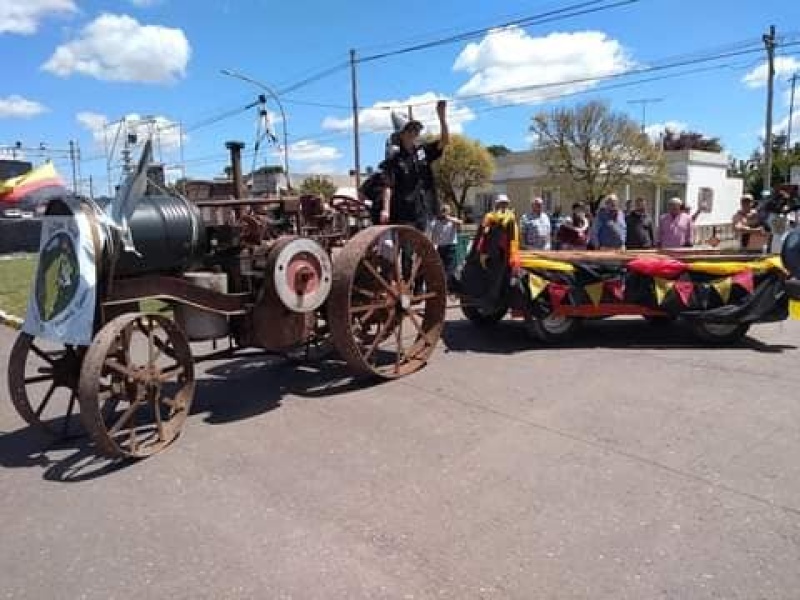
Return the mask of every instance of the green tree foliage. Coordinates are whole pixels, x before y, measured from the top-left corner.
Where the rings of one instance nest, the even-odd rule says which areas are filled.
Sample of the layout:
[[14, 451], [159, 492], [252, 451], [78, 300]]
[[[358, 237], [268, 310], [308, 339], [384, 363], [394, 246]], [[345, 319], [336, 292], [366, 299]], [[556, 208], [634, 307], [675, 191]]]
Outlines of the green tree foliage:
[[[732, 160], [729, 166], [729, 175], [743, 177], [745, 191], [758, 198], [763, 190], [765, 160], [762, 146], [752, 153], [748, 160]], [[800, 167], [800, 143], [794, 144], [790, 151], [787, 147], [787, 140], [785, 135], [781, 134], [773, 137], [772, 185], [776, 187], [789, 183], [791, 167]]]
[[330, 199], [336, 191], [336, 187], [328, 178], [321, 176], [312, 176], [305, 179], [302, 183], [299, 190], [300, 194], [317, 196], [326, 199]]
[[479, 142], [460, 135], [451, 135], [450, 141], [442, 157], [432, 164], [438, 192], [443, 201], [451, 204], [459, 217], [463, 216], [468, 193], [470, 189], [484, 185], [489, 182], [494, 170], [494, 160], [488, 150]]
[[663, 154], [657, 144], [641, 131], [640, 125], [624, 113], [613, 112], [607, 103], [593, 101], [573, 107], [558, 108], [534, 115], [530, 128], [535, 140], [534, 147], [553, 184], [558, 185], [573, 197], [593, 203], [627, 183], [662, 180], [665, 169]]

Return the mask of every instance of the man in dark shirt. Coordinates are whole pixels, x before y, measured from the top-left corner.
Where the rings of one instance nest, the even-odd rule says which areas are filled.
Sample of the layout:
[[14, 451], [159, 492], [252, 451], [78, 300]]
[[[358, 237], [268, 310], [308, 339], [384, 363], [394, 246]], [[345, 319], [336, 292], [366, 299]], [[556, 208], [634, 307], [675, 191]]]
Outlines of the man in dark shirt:
[[[432, 217], [439, 213], [431, 163], [440, 158], [449, 140], [449, 132], [446, 120], [446, 102], [440, 99], [436, 108], [441, 130], [440, 139], [419, 145], [418, 139], [423, 127], [422, 123], [413, 119], [401, 124], [393, 137], [398, 144], [387, 150], [386, 174], [389, 185], [384, 192], [382, 209], [380, 213], [380, 222], [384, 224], [408, 224], [424, 232]], [[397, 115], [393, 115], [396, 124], [402, 118]]]
[[636, 198], [635, 202], [634, 209], [626, 215], [626, 228], [627, 232], [626, 243], [626, 248], [631, 249], [649, 249], [653, 247], [654, 238], [653, 221], [646, 211], [645, 203], [642, 198]]

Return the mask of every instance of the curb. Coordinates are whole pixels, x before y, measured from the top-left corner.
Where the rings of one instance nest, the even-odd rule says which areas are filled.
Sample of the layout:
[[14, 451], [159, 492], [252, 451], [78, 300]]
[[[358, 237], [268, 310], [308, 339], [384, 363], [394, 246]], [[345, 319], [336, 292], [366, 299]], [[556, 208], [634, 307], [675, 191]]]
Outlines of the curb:
[[0, 323], [6, 326], [15, 330], [20, 330], [23, 323], [23, 319], [0, 310]]

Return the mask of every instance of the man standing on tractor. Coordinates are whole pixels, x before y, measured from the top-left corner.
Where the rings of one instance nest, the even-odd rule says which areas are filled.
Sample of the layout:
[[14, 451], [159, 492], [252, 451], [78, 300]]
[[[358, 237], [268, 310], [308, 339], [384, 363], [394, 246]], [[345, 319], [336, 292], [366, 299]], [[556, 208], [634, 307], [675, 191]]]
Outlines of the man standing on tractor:
[[379, 219], [381, 224], [404, 224], [412, 226], [424, 232], [430, 220], [439, 213], [433, 174], [431, 164], [440, 158], [449, 141], [449, 131], [446, 119], [446, 101], [439, 100], [436, 107], [441, 132], [440, 139], [419, 144], [419, 137], [423, 127], [420, 121], [409, 119], [398, 113], [392, 113], [392, 119], [396, 130], [391, 139], [398, 144], [387, 147], [387, 154], [384, 171], [388, 185], [384, 188]]

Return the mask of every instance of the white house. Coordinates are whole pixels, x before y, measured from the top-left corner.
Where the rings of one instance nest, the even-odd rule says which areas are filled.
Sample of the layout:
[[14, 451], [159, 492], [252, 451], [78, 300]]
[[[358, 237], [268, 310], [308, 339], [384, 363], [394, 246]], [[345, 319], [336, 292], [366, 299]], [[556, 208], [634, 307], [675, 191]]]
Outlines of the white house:
[[[662, 185], [647, 183], [624, 186], [615, 192], [623, 202], [640, 197], [646, 201], [650, 213], [656, 218], [665, 210], [669, 199], [678, 196], [694, 210], [704, 198], [711, 211], [701, 214], [696, 223], [702, 229], [708, 229], [704, 226], [728, 226], [738, 208], [743, 190], [743, 179], [727, 176], [728, 158], [726, 154], [692, 150], [666, 151], [667, 181]], [[568, 213], [573, 202], [580, 199], [568, 197], [560, 188], [549, 183], [546, 170], [535, 150], [512, 153], [496, 159], [496, 170], [492, 180], [493, 192], [507, 193], [517, 213], [527, 212], [532, 197], [539, 196], [545, 200], [547, 210], [551, 211], [557, 207]], [[474, 197], [475, 210], [479, 215], [489, 209], [493, 194], [481, 189]]]

